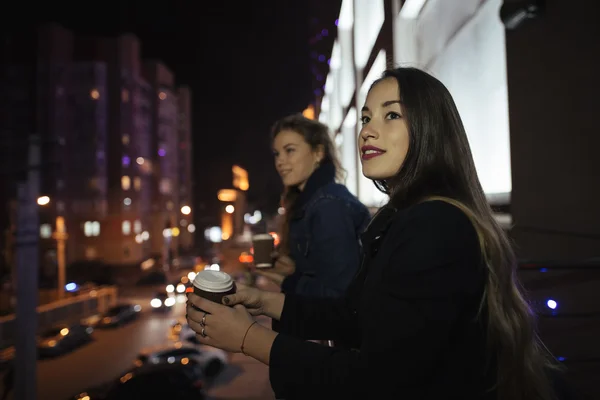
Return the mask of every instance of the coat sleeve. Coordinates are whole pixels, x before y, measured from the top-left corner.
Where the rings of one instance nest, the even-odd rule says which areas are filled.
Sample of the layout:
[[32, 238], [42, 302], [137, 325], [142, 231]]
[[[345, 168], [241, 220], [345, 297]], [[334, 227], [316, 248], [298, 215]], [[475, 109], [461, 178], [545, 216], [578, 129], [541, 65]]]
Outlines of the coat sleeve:
[[307, 262], [310, 266], [312, 271], [310, 275], [297, 272], [286, 278], [282, 284], [282, 290], [286, 293], [296, 293], [306, 296], [331, 297], [341, 297], [359, 268], [361, 254], [357, 231], [350, 207], [343, 200], [332, 198], [325, 198], [316, 203], [308, 221], [310, 228], [310, 248]]
[[334, 340], [346, 343], [355, 343], [358, 339], [357, 330], [352, 329], [356, 324], [356, 313], [350, 307], [345, 298], [328, 298], [308, 297], [292, 294], [286, 294], [283, 310], [277, 332], [308, 340]]

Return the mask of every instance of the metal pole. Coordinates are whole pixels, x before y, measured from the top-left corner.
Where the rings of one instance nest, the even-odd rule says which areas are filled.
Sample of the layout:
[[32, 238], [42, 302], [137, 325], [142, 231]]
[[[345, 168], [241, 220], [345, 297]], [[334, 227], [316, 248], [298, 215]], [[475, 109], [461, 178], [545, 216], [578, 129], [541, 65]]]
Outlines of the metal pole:
[[58, 216], [56, 219], [56, 230], [53, 236], [57, 242], [58, 285], [57, 290], [58, 298], [59, 300], [64, 298], [65, 289], [66, 281], [66, 274], [65, 270], [66, 266], [65, 251], [65, 247], [68, 236], [66, 229], [64, 217]]
[[[39, 223], [37, 199], [39, 194], [40, 177], [39, 168], [29, 168], [27, 182], [19, 184], [18, 189], [17, 229], [16, 242], [17, 298], [16, 310], [15, 377], [15, 400], [36, 400], [37, 356], [36, 336], [38, 325], [37, 313], [38, 297], [39, 249]], [[38, 136], [32, 136], [30, 141], [28, 162], [30, 167], [40, 165], [40, 145]]]

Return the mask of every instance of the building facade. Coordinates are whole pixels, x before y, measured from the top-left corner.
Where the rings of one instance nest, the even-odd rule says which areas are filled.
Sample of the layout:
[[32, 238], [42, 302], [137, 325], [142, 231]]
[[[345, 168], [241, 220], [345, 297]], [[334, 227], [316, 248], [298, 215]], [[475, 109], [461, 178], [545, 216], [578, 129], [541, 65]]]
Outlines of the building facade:
[[362, 176], [356, 143], [359, 114], [370, 86], [386, 68], [397, 66], [415, 66], [430, 72], [446, 85], [454, 97], [464, 122], [475, 159], [475, 163], [485, 192], [491, 203], [509, 203], [511, 188], [511, 171], [508, 120], [508, 102], [506, 72], [505, 29], [499, 17], [500, 0], [465, 0], [457, 3], [440, 0], [343, 0], [337, 22], [337, 34], [331, 53], [328, 74], [320, 107], [319, 120], [326, 123], [334, 134], [347, 175], [347, 187], [369, 206], [378, 207], [386, 201], [386, 196], [377, 191], [372, 182]]
[[[179, 224], [190, 225], [191, 212], [186, 215], [185, 222], [178, 216], [181, 212], [180, 194], [191, 211], [191, 131], [190, 107], [191, 95], [189, 88], [178, 89], [172, 72], [161, 62], [142, 62], [139, 41], [134, 35], [123, 35], [116, 38], [80, 38], [57, 24], [40, 27], [37, 37], [29, 43], [21, 43], [21, 53], [33, 54], [27, 57], [11, 57], [3, 68], [0, 90], [5, 103], [18, 112], [0, 122], [5, 157], [2, 165], [14, 164], [12, 170], [24, 169], [28, 141], [18, 139], [38, 132], [43, 139], [41, 195], [48, 197], [49, 203], [40, 206], [40, 230], [43, 266], [51, 276], [56, 270], [56, 243], [52, 237], [57, 216], [65, 217], [68, 235], [66, 261], [100, 260], [110, 264], [134, 264], [156, 255], [171, 257], [177, 254]], [[13, 174], [3, 182], [3, 205], [13, 204], [19, 175]], [[10, 248], [11, 213], [2, 222], [5, 239], [4, 248]], [[193, 245], [193, 235], [187, 235], [185, 245], [190, 249]], [[188, 118], [181, 121], [179, 107]]]

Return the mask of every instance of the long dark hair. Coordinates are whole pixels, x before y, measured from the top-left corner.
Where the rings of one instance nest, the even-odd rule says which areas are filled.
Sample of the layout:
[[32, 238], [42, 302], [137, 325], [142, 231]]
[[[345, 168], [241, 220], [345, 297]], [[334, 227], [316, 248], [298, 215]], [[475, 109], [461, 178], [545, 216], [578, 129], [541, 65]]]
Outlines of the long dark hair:
[[396, 175], [386, 181], [375, 181], [376, 187], [390, 195], [390, 204], [398, 208], [403, 208], [435, 196], [448, 198], [464, 206], [481, 237], [482, 252], [488, 268], [487, 281], [479, 313], [486, 313], [487, 325], [488, 359], [496, 364], [498, 373], [496, 387], [499, 399], [523, 400], [546, 400], [554, 398], [552, 386], [547, 375], [549, 368], [555, 368], [555, 364], [545, 347], [536, 334], [534, 314], [522, 294], [522, 290], [516, 276], [516, 258], [507, 236], [495, 220], [477, 175], [466, 133], [453, 98], [447, 89], [439, 80], [420, 70], [413, 68], [398, 68], [386, 71], [372, 87], [382, 80], [391, 78], [395, 79], [399, 87], [401, 104], [409, 131], [409, 149], [402, 166]]
[[[318, 121], [309, 119], [300, 114], [294, 114], [285, 117], [275, 122], [272, 127], [271, 132], [271, 142], [273, 142], [276, 136], [281, 132], [287, 130], [295, 132], [301, 135], [307, 144], [315, 151], [322, 149], [324, 155], [319, 165], [331, 164], [334, 166], [336, 179], [341, 182], [344, 178], [344, 171], [338, 158], [334, 144], [330, 136], [328, 127]], [[292, 212], [296, 199], [300, 192], [297, 187], [285, 187], [282, 196], [281, 205], [285, 211], [280, 230], [281, 241], [279, 247], [279, 252], [286, 254], [289, 253], [288, 245], [289, 241], [289, 224]]]

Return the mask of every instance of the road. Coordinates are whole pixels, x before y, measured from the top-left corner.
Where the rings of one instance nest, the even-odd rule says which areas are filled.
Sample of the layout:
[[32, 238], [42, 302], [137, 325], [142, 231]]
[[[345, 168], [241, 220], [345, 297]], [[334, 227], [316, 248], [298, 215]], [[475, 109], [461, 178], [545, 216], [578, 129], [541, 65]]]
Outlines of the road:
[[[139, 319], [125, 326], [109, 330], [95, 330], [93, 342], [59, 358], [38, 361], [38, 399], [62, 400], [79, 393], [85, 389], [119, 377], [120, 373], [131, 367], [135, 358], [142, 348], [162, 344], [168, 341], [167, 336], [169, 326], [174, 319], [185, 314], [185, 301], [178, 303], [170, 314], [152, 313], [149, 305], [152, 291], [146, 290], [147, 293], [133, 293], [127, 297], [142, 305], [142, 314]], [[267, 367], [241, 354], [232, 356], [232, 362], [208, 390], [210, 396], [216, 400], [233, 399], [264, 400], [274, 399], [268, 380]]]

